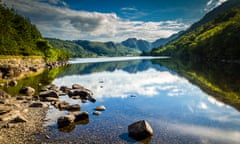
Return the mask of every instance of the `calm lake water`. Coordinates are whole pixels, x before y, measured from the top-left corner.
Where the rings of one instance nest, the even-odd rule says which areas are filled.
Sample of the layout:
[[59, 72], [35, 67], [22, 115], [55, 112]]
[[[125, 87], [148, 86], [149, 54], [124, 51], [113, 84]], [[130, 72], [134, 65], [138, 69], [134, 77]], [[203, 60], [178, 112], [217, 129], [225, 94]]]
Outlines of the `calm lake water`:
[[[169, 143], [173, 144], [177, 143], [181, 143], [185, 144], [190, 143], [200, 143], [207, 144], [211, 143], [222, 144], [240, 144], [240, 113], [237, 109], [218, 100], [213, 96], [209, 95], [191, 82], [172, 69], [160, 64], [158, 64], [149, 58], [102, 58], [100, 59], [73, 59], [69, 62], [73, 63], [64, 69], [52, 83], [58, 86], [64, 85], [69, 87], [73, 84], [77, 83], [93, 91], [95, 97], [97, 101], [94, 103], [89, 102], [83, 103], [79, 100], [75, 100], [71, 99], [67, 96], [61, 96], [61, 99], [72, 103], [81, 105], [81, 111], [88, 111], [90, 117], [88, 121], [72, 126], [67, 129], [58, 129], [56, 122], [58, 117], [68, 113], [67, 111], [59, 111], [51, 106], [46, 117], [45, 127], [46, 125], [50, 139], [45, 142], [66, 143], [95, 143], [99, 144], [128, 143], [157, 143], [162, 144]], [[147, 120], [153, 128], [154, 135], [148, 139], [138, 142], [128, 137], [127, 132], [128, 125], [134, 122], [143, 119]], [[94, 106], [104, 105], [107, 109], [97, 116], [92, 114]], [[163, 61], [172, 61], [164, 59], [154, 59], [160, 63]]]

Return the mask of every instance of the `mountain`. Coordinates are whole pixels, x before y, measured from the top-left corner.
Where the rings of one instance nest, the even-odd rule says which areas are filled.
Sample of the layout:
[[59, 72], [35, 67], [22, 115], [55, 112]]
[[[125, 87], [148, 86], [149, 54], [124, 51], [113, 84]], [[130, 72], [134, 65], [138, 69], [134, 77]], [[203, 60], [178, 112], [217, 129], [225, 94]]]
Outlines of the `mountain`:
[[151, 43], [151, 48], [155, 48], [165, 45], [169, 42], [175, 39], [184, 32], [182, 31], [181, 31], [177, 33], [170, 36], [171, 37], [165, 38], [161, 38]]
[[10, 9], [5, 6], [1, 3], [0, 4], [0, 55], [7, 55], [28, 56], [32, 56], [32, 55], [45, 57], [44, 58], [48, 61], [54, 61], [58, 60], [67, 59], [69, 55], [65, 51], [61, 51], [57, 49], [52, 48], [52, 46], [48, 44], [48, 42], [42, 38], [41, 34], [38, 30], [35, 25], [31, 24], [30, 20], [27, 19], [18, 14], [13, 10], [15, 9]]
[[127, 47], [132, 48], [138, 49], [142, 51], [147, 51], [151, 50], [151, 43], [147, 41], [143, 40], [138, 40], [135, 38], [129, 38], [126, 40], [121, 42], [121, 44]]
[[151, 55], [167, 55], [173, 57], [185, 59], [206, 60], [219, 60], [224, 61], [222, 60], [236, 61], [240, 59], [240, 39], [239, 35], [240, 27], [240, 0], [229, 0], [229, 1], [216, 8], [207, 14], [203, 19], [196, 23], [186, 32], [179, 37], [168, 44], [159, 48], [152, 50]]
[[49, 43], [55, 47], [65, 50], [69, 51], [72, 55], [74, 57], [91, 57], [110, 56], [134, 56], [139, 55], [142, 53], [139, 50], [126, 47], [121, 44], [117, 44], [112, 42], [98, 42], [83, 40], [72, 40], [74, 41], [67, 40], [63, 40], [50, 38], [46, 38], [49, 42]]
[[145, 40], [141, 40], [141, 39], [139, 40], [135, 38], [129, 38], [126, 40], [121, 42], [121, 44], [127, 47], [137, 49], [141, 51], [148, 52], [152, 50], [154, 48], [156, 48], [162, 46], [175, 39], [181, 34], [182, 34], [182, 30], [181, 32], [174, 34], [167, 38], [163, 38], [157, 39], [157, 40], [153, 42], [149, 42]]

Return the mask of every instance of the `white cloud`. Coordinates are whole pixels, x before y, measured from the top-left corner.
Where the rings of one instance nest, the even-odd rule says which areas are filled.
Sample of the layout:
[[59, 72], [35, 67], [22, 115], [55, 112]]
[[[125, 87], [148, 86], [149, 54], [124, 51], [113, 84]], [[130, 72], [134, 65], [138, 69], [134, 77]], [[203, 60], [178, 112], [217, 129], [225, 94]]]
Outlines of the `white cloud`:
[[[98, 99], [110, 97], [128, 97], [131, 95], [137, 95], [150, 97], [155, 96], [160, 96], [159, 90], [165, 89], [166, 93], [173, 93], [176, 95], [180, 91], [177, 89], [182, 89], [181, 86], [189, 84], [186, 80], [177, 76], [166, 71], [161, 72], [154, 69], [150, 69], [142, 72], [134, 73], [130, 73], [120, 70], [116, 70], [113, 72], [106, 72], [94, 73], [87, 75], [78, 75], [66, 76], [63, 78], [56, 79], [53, 83], [57, 85], [65, 85], [71, 87], [71, 84], [81, 82], [81, 85], [83, 85], [87, 88], [93, 90], [94, 96]], [[104, 81], [103, 84], [97, 82]], [[173, 90], [171, 86], [175, 86]], [[184, 93], [180, 94], [184, 96]], [[174, 84], [178, 83], [178, 85]], [[100, 87], [103, 86], [103, 88]]]
[[121, 10], [126, 11], [137, 11], [138, 9], [131, 7], [124, 7], [122, 8], [121, 9]]
[[[172, 34], [185, 29], [189, 26], [185, 24], [177, 21], [146, 22], [140, 21], [133, 21], [125, 20], [120, 18], [114, 13], [104, 13], [94, 12], [80, 11], [72, 10], [66, 7], [59, 7], [38, 1], [28, 0], [17, 0], [19, 1], [11, 0], [4, 1], [10, 6], [13, 6], [17, 11], [19, 13], [31, 19], [32, 23], [36, 25], [39, 29], [44, 37], [54, 37], [64, 39], [82, 39], [102, 41], [122, 41], [130, 37], [135, 37], [139, 39], [144, 39], [149, 41], [153, 41], [157, 39], [170, 36]], [[64, 1], [54, 0], [50, 0], [52, 4], [59, 3], [65, 3]], [[122, 8], [129, 11], [131, 8]], [[135, 10], [132, 7], [131, 10]]]
[[207, 138], [207, 139], [216, 141], [222, 143], [229, 143], [236, 144], [240, 143], [240, 141], [239, 136], [240, 138], [240, 132], [236, 130], [232, 130], [230, 129], [228, 130], [220, 128], [216, 128], [204, 126], [193, 125], [181, 123], [179, 124], [173, 124], [169, 123], [168, 126], [169, 129], [175, 131], [180, 131], [182, 135], [183, 134], [187, 135], [200, 137], [202, 139]]
[[219, 6], [223, 3], [229, 0], [209, 0], [206, 5], [205, 11], [209, 11]]

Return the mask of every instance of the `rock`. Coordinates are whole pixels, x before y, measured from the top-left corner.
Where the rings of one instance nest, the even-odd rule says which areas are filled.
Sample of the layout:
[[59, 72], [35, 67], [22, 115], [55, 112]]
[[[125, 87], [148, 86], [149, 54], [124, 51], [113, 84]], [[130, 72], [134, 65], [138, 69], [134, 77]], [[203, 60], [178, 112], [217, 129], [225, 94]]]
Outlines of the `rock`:
[[8, 85], [13, 87], [17, 85], [17, 81], [15, 80], [11, 80]]
[[29, 96], [31, 96], [35, 93], [35, 89], [31, 87], [27, 86], [29, 87], [23, 87], [22, 90], [21, 88], [19, 92], [22, 94]]
[[98, 106], [94, 108], [94, 110], [99, 111], [105, 111], [106, 109], [106, 107], [102, 105], [100, 106]]
[[95, 103], [96, 101], [96, 99], [89, 95], [88, 98], [89, 101]]
[[33, 102], [33, 103], [29, 105], [29, 107], [40, 108], [47, 108], [48, 106], [48, 105], [42, 102]]
[[75, 96], [80, 96], [82, 98], [86, 98], [89, 96], [87, 95], [91, 95], [83, 89], [72, 89], [74, 90], [70, 90], [68, 93], [68, 94], [70, 97]]
[[54, 105], [55, 107], [60, 109], [61, 110], [66, 110], [70, 105], [68, 102], [64, 101], [58, 101], [54, 103]]
[[58, 88], [56, 85], [52, 84], [49, 86], [48, 85], [48, 90], [52, 90], [56, 91]]
[[94, 111], [93, 114], [96, 115], [100, 115], [102, 113], [99, 111]]
[[64, 115], [66, 116], [62, 116], [58, 118], [57, 123], [59, 128], [61, 128], [69, 125], [74, 122], [75, 118], [75, 116], [73, 115]]
[[69, 90], [71, 90], [71, 88], [69, 88], [66, 86], [61, 86], [60, 89], [62, 91], [65, 93], [68, 93]]
[[75, 122], [83, 120], [89, 119], [89, 115], [88, 112], [83, 111], [81, 112], [74, 112], [72, 113], [75, 117], [74, 123]]
[[57, 92], [59, 96], [64, 96], [68, 94], [60, 90], [58, 91]]
[[84, 87], [78, 84], [73, 84], [72, 87], [72, 89], [84, 89]]
[[28, 120], [21, 115], [18, 115], [17, 117], [12, 120], [11, 119], [11, 123], [15, 123], [24, 122], [28, 122]]
[[139, 121], [138, 121], [128, 126], [128, 135], [133, 138], [137, 140], [141, 140], [153, 135], [153, 131], [149, 123], [145, 120], [141, 120]]
[[41, 97], [40, 100], [46, 102], [56, 102], [60, 100], [58, 98], [50, 97]]
[[66, 109], [66, 110], [71, 111], [79, 111], [80, 109], [80, 105], [78, 104], [72, 104], [74, 105], [69, 105]]
[[50, 97], [59, 98], [59, 96], [57, 92], [53, 90], [50, 90], [46, 91], [40, 92], [39, 97], [42, 98]]

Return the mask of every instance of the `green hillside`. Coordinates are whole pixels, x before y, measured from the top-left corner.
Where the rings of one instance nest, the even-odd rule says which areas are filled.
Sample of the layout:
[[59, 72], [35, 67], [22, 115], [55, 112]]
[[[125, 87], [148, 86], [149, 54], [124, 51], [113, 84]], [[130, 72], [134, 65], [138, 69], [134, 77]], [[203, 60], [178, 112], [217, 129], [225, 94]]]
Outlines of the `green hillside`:
[[48, 42], [42, 38], [41, 34], [35, 26], [31, 24], [30, 20], [27, 19], [19, 15], [12, 9], [11, 10], [3, 5], [0, 4], [0, 55], [5, 55], [26, 56], [32, 56], [30, 55], [42, 56], [48, 61], [65, 60], [69, 58], [69, 54], [65, 51], [53, 48]]
[[50, 43], [52, 45], [55, 47], [65, 50], [69, 51], [72, 55], [74, 57], [91, 57], [110, 56], [127, 56], [140, 55], [141, 51], [123, 46], [122, 44], [118, 44], [111, 42], [104, 42], [106, 43], [101, 42], [97, 42], [82, 40], [76, 40], [72, 41], [66, 40], [62, 40], [50, 38], [46, 38]]
[[195, 59], [200, 60], [198, 59], [205, 60], [205, 59], [212, 60], [228, 60], [235, 61], [240, 59], [240, 38], [239, 34], [240, 30], [240, 7], [236, 7], [230, 9], [225, 12], [221, 13], [209, 22], [198, 27], [194, 30], [181, 36], [175, 40], [171, 42], [165, 46], [155, 49], [150, 53], [153, 55], [167, 55], [173, 57], [185, 59]]

